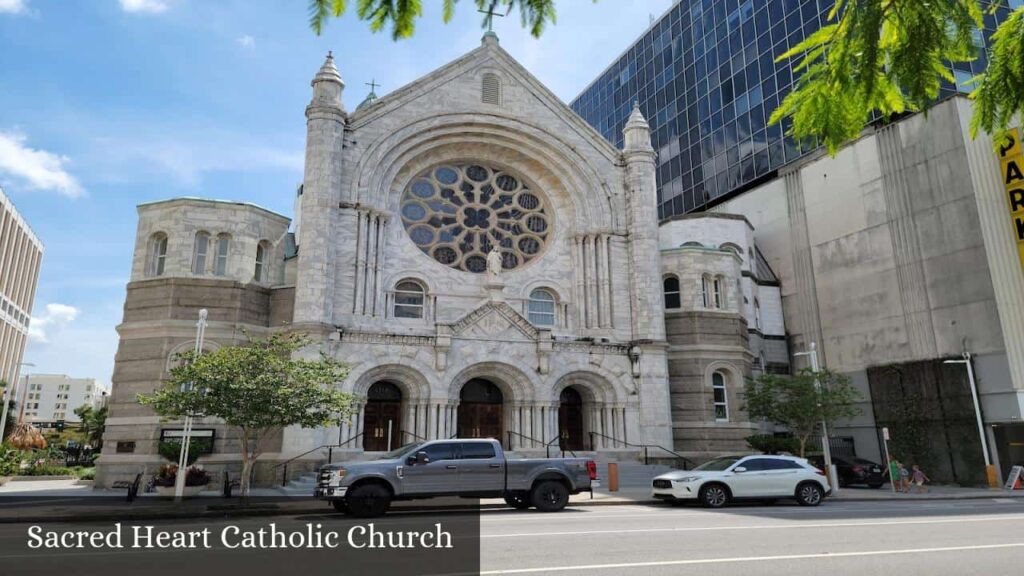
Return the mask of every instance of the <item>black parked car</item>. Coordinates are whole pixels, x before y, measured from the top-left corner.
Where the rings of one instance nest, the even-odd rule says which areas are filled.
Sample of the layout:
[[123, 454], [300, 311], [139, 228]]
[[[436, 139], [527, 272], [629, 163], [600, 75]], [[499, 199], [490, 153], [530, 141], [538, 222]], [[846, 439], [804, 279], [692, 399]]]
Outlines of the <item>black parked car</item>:
[[[837, 468], [840, 486], [847, 486], [853, 484], [865, 484], [871, 488], [880, 488], [885, 482], [885, 470], [882, 465], [862, 458], [841, 456], [832, 456], [833, 463]], [[818, 468], [824, 470], [824, 459], [822, 454], [808, 455], [808, 460]]]

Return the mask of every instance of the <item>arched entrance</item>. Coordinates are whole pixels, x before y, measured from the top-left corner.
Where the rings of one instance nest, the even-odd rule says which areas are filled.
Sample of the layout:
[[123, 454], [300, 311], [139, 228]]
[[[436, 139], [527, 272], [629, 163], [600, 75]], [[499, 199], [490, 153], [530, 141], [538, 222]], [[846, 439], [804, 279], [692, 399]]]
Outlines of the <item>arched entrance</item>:
[[365, 451], [387, 451], [399, 446], [400, 442], [402, 393], [398, 386], [388, 381], [379, 381], [371, 385], [367, 393], [367, 400], [364, 410], [364, 428], [363, 447]]
[[485, 379], [475, 378], [465, 383], [460, 392], [460, 403], [458, 409], [458, 438], [493, 438], [501, 441], [503, 430], [503, 395], [500, 389], [492, 382]]
[[560, 444], [563, 450], [584, 450], [584, 440], [583, 399], [576, 387], [570, 386], [561, 390], [558, 415]]

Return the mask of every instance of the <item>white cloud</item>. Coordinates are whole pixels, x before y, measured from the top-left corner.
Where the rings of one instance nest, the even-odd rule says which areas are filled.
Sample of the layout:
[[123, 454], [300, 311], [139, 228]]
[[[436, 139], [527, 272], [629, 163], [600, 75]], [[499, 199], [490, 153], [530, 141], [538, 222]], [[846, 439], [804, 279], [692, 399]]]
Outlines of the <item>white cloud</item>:
[[26, 5], [25, 0], [0, 0], [0, 13], [15, 14], [22, 14], [26, 12]]
[[164, 12], [170, 8], [171, 0], [119, 0], [120, 5], [123, 10], [127, 12], [156, 14]]
[[31, 189], [56, 191], [65, 196], [75, 198], [83, 195], [85, 191], [74, 177], [66, 171], [65, 165], [69, 160], [66, 156], [58, 155], [26, 146], [27, 136], [14, 132], [0, 132], [0, 175], [6, 174], [24, 182], [25, 186]]
[[28, 335], [31, 341], [42, 343], [49, 343], [52, 336], [73, 322], [79, 314], [79, 310], [73, 306], [57, 303], [48, 303], [43, 314], [31, 318]]
[[255, 49], [255, 40], [252, 36], [248, 35], [243, 35], [236, 40], [239, 45], [244, 48], [249, 49]]

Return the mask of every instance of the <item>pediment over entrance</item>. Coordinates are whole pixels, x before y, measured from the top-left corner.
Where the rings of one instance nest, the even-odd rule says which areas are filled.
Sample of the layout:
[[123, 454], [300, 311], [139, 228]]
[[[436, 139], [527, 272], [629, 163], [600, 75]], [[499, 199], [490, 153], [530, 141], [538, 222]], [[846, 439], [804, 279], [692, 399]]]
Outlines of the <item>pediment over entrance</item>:
[[491, 301], [484, 304], [458, 321], [450, 325], [451, 335], [457, 338], [533, 342], [539, 340], [539, 330], [509, 305], [505, 302], [495, 302]]

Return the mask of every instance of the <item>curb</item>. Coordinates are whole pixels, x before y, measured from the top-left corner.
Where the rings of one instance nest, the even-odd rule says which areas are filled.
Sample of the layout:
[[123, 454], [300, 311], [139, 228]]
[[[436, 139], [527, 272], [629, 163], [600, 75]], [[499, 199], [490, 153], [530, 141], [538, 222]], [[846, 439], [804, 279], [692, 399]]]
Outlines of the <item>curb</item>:
[[[91, 522], [202, 518], [218, 519], [231, 518], [283, 516], [290, 515], [323, 514], [336, 515], [327, 505], [323, 509], [301, 508], [261, 508], [257, 507], [240, 509], [211, 505], [204, 509], [188, 510], [141, 510], [134, 512], [130, 509], [117, 513], [88, 514], [88, 513], [0, 517], [0, 524], [56, 522]], [[905, 499], [857, 498], [829, 498], [830, 502], [927, 502], [957, 500], [980, 500], [1000, 497], [998, 493], [994, 494], [951, 495], [938, 497]], [[512, 509], [504, 504], [492, 504], [447, 506], [442, 508], [412, 505], [392, 507], [392, 512], [459, 511]], [[606, 500], [570, 502], [569, 507], [590, 507], [638, 505], [643, 506], [663, 506], [664, 502], [660, 500], [647, 499], [643, 500]], [[1015, 499], [1021, 496], [1010, 496]]]

